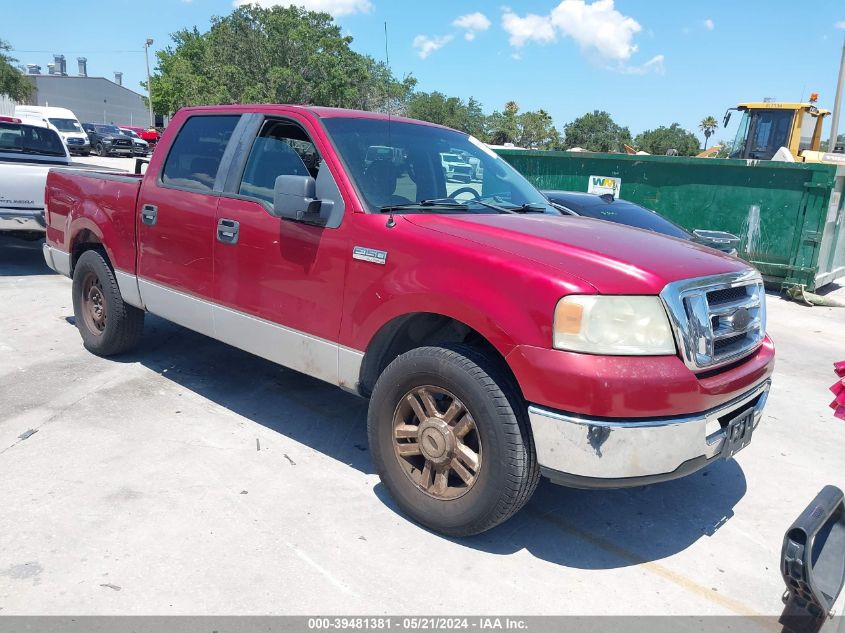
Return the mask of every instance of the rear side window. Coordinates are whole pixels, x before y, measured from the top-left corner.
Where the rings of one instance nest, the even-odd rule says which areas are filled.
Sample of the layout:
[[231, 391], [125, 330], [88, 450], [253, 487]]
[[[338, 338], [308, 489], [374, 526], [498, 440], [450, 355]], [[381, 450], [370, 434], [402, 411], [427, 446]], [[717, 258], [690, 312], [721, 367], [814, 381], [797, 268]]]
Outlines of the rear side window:
[[0, 152], [11, 152], [23, 154], [34, 154], [50, 156], [65, 156], [64, 146], [57, 133], [50, 129], [22, 124], [0, 122]]
[[186, 120], [178, 134], [170, 150], [162, 172], [162, 184], [175, 187], [211, 193], [224, 151], [239, 120], [240, 115], [223, 115], [221, 116], [194, 116]]

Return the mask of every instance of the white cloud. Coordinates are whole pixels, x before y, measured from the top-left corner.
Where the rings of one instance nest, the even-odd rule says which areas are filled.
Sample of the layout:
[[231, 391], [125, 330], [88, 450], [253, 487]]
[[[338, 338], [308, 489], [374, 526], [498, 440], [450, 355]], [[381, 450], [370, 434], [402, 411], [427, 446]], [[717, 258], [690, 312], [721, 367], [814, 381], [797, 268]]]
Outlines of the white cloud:
[[709, 18], [703, 21], [704, 27], [708, 30], [714, 30], [715, 26], [715, 24], [713, 20]]
[[635, 65], [621, 64], [616, 67], [610, 67], [609, 69], [618, 71], [624, 74], [628, 74], [643, 75], [651, 73], [662, 75], [666, 73], [664, 66], [665, 56], [661, 54], [655, 56], [643, 64], [639, 65]]
[[522, 60], [522, 55], [520, 52], [516, 51], [511, 54], [511, 58], [518, 61], [521, 60]]
[[417, 51], [420, 58], [425, 59], [433, 52], [443, 47], [453, 39], [453, 35], [438, 36], [430, 37], [423, 35], [417, 35], [414, 39], [412, 45]]
[[482, 13], [477, 12], [457, 17], [452, 23], [452, 26], [465, 30], [464, 37], [468, 41], [474, 40], [478, 32], [486, 31], [491, 25], [491, 21]]
[[255, 4], [263, 7], [282, 6], [294, 6], [303, 7], [308, 10], [313, 11], [325, 12], [330, 14], [334, 17], [339, 17], [359, 13], [368, 13], [373, 10], [373, 3], [369, 0], [250, 0], [234, 0], [234, 6], [240, 6], [248, 4]]
[[509, 35], [509, 43], [517, 49], [532, 41], [543, 44], [555, 41], [558, 36], [571, 37], [584, 51], [598, 54], [604, 60], [626, 61], [638, 50], [633, 41], [634, 35], [643, 29], [636, 20], [621, 13], [614, 7], [614, 0], [596, 0], [589, 4], [584, 0], [562, 0], [547, 15], [527, 14], [521, 17], [506, 7], [502, 17], [502, 27]]
[[841, 20], [843, 21], [839, 21], [834, 24], [835, 28], [840, 29], [845, 29], [845, 20]]
[[530, 13], [522, 17], [514, 13], [510, 9], [506, 9], [502, 17], [502, 27], [509, 35], [509, 42], [513, 47], [520, 48], [530, 41], [535, 41], [542, 44], [546, 44], [556, 40], [556, 34], [549, 16], [542, 16]]
[[513, 48], [518, 49], [531, 42], [546, 44], [556, 41], [558, 37], [570, 37], [578, 44], [582, 51], [609, 69], [628, 74], [664, 73], [665, 55], [657, 55], [641, 65], [632, 65], [627, 63], [639, 48], [634, 42], [635, 35], [642, 31], [642, 27], [634, 18], [624, 15], [616, 9], [613, 0], [562, 0], [546, 15], [528, 13], [521, 17], [508, 7], [502, 7], [502, 27], [509, 35], [509, 42]]
[[550, 12], [552, 24], [564, 34], [573, 38], [583, 50], [593, 49], [603, 58], [615, 60], [625, 60], [638, 50], [632, 41], [634, 36], [642, 27], [635, 19], [625, 16], [614, 8], [614, 0], [597, 0], [589, 5], [583, 0], [564, 0]]

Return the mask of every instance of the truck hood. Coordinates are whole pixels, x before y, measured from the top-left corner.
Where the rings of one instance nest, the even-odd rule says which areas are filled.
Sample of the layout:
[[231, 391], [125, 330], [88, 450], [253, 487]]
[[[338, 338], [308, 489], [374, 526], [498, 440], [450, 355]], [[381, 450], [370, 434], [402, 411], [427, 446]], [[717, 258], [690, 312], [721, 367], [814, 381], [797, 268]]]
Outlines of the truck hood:
[[689, 278], [748, 270], [749, 266], [742, 261], [694, 243], [605, 221], [586, 218], [535, 214], [461, 214], [457, 215], [409, 214], [404, 217], [417, 226], [453, 236], [468, 242], [530, 260], [564, 274], [577, 276], [604, 294], [657, 294], [670, 282]]

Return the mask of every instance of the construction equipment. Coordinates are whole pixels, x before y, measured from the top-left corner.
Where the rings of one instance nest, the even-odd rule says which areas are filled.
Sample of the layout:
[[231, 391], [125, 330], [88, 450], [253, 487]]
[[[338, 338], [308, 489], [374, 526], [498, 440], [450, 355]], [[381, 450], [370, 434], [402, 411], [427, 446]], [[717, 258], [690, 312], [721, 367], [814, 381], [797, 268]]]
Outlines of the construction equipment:
[[815, 163], [845, 164], [845, 154], [819, 151], [824, 118], [830, 114], [830, 110], [820, 109], [815, 104], [818, 94], [812, 93], [809, 102], [756, 102], [740, 103], [737, 107], [728, 109], [723, 120], [723, 127], [727, 127], [733, 111], [743, 112], [729, 158], [760, 160], [780, 160]]

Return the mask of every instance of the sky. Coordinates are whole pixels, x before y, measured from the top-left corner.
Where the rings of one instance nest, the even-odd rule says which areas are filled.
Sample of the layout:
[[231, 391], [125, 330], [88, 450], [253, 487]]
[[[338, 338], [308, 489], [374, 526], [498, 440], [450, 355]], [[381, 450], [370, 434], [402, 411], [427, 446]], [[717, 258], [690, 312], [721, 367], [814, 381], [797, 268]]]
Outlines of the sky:
[[[331, 13], [345, 34], [353, 37], [352, 49], [383, 60], [385, 55], [384, 25], [387, 21], [390, 65], [397, 76], [412, 74], [418, 79], [417, 89], [479, 100], [488, 113], [514, 99], [523, 111], [542, 108], [550, 113], [559, 129], [585, 111], [607, 110], [619, 124], [628, 126], [634, 134], [676, 121], [694, 132], [702, 118], [711, 114], [721, 122], [725, 110], [739, 102], [764, 99], [798, 100], [818, 91], [820, 107], [832, 107], [845, 30], [845, 0], [820, 0], [801, 6], [790, 0], [569, 0], [457, 0], [300, 0], [294, 4]], [[76, 73], [78, 55], [87, 57], [89, 75], [113, 77], [113, 71], [123, 71], [125, 85], [141, 93], [139, 82], [145, 79], [143, 43], [148, 36], [154, 40], [151, 53], [170, 44], [169, 33], [194, 26], [207, 31], [211, 15], [226, 15], [242, 0], [77, 0], [72, 11], [65, 0], [40, 0], [37, 11], [3, 11], [0, 38], [10, 42], [20, 63], [38, 63], [44, 73], [53, 53], [66, 55], [69, 73]], [[715, 139], [731, 139], [738, 117], [727, 130], [716, 130]], [[292, 4], [283, 0], [257, 0], [261, 5]]]

